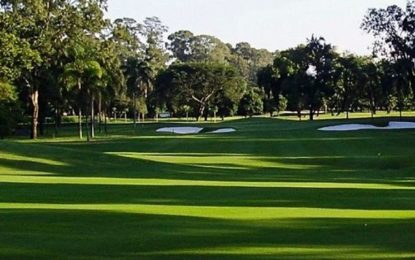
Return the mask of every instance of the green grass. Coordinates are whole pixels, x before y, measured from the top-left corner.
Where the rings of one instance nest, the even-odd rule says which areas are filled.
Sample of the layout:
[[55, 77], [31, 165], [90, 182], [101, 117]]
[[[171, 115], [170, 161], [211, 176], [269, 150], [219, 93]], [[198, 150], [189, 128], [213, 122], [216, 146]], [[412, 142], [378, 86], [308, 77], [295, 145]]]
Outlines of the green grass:
[[[384, 259], [415, 258], [415, 130], [338, 132], [319, 132], [316, 128], [346, 122], [333, 119], [313, 122], [260, 118], [202, 124], [209, 129], [231, 127], [238, 129], [237, 133], [186, 135], [158, 134], [154, 131], [161, 127], [177, 125], [181, 122], [148, 123], [134, 128], [130, 125], [112, 124], [108, 135], [101, 135], [91, 144], [75, 139], [76, 129], [69, 127], [62, 129], [55, 138], [47, 137], [37, 141], [21, 140], [0, 140], [0, 258], [107, 258], [188, 258], [203, 259], [208, 257], [217, 258], [336, 259]], [[348, 122], [383, 124], [393, 118], [366, 119], [357, 115]]]

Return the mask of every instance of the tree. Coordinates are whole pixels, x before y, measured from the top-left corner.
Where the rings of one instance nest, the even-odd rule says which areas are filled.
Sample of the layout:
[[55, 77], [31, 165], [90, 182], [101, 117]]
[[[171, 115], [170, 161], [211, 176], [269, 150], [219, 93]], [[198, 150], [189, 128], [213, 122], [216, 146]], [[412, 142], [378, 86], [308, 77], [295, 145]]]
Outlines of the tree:
[[103, 72], [101, 66], [95, 58], [96, 52], [93, 45], [93, 40], [91, 39], [82, 42], [76, 42], [71, 50], [71, 54], [72, 62], [66, 64], [63, 77], [65, 82], [68, 87], [75, 90], [78, 96], [78, 130], [80, 139], [82, 139], [82, 99], [85, 103], [85, 97], [89, 101], [91, 114], [91, 132], [87, 131], [87, 140], [94, 136], [94, 129], [92, 120], [94, 116], [94, 101], [99, 91], [97, 88], [101, 87], [98, 81], [102, 78]]
[[395, 5], [388, 6], [387, 8], [373, 9], [369, 9], [362, 23], [361, 28], [376, 37], [376, 41], [374, 45], [374, 52], [381, 56], [387, 57], [394, 63], [399, 64], [400, 74], [404, 76], [406, 80], [405, 84], [410, 88], [413, 93], [415, 82], [415, 1], [413, 0], [408, 1], [405, 9], [399, 7]]
[[[286, 86], [293, 78], [292, 78], [297, 71], [300, 65], [296, 64], [293, 60], [292, 54], [294, 50], [288, 50], [275, 55], [274, 63], [263, 68], [258, 72], [258, 85], [263, 87], [266, 95], [265, 104], [265, 110], [270, 113], [272, 118], [274, 111], [280, 112], [280, 98], [283, 91], [284, 85]], [[301, 56], [301, 62], [302, 62], [305, 57]]]
[[241, 75], [247, 81], [256, 84], [258, 80], [257, 74], [260, 69], [273, 64], [274, 58], [274, 54], [264, 49], [256, 49], [252, 47], [249, 43], [245, 42], [241, 42], [236, 44], [234, 48], [231, 48], [232, 54], [228, 59], [230, 64], [236, 67]]
[[[150, 91], [152, 91], [154, 78], [154, 72], [152, 68], [146, 61], [141, 60], [134, 58], [129, 58], [126, 63], [124, 70], [127, 80], [126, 80], [128, 92], [132, 98], [134, 110], [134, 125], [136, 125], [137, 112], [138, 108], [137, 104], [137, 98], [141, 96], [144, 100], [146, 102]], [[147, 113], [147, 109], [143, 110], [140, 110], [142, 114], [145, 110]]]
[[173, 56], [177, 61], [182, 62], [205, 62], [220, 63], [227, 64], [228, 60], [231, 55], [231, 52], [228, 46], [217, 38], [213, 36], [207, 35], [195, 35], [189, 31], [178, 31], [168, 36], [170, 42], [166, 44], [168, 50], [172, 52]]
[[362, 93], [361, 97], [368, 103], [366, 105], [371, 113], [372, 117], [377, 113], [377, 107], [378, 107], [381, 94], [380, 81], [380, 76], [378, 64], [369, 58], [364, 58], [362, 61], [358, 80], [359, 84], [362, 88], [363, 95]]
[[394, 73], [392, 77], [393, 77], [393, 82], [392, 82], [397, 102], [397, 106], [400, 114], [400, 118], [402, 118], [402, 114], [403, 110], [411, 106], [411, 101], [413, 98], [413, 90], [408, 83], [410, 80], [411, 75], [409, 75], [407, 69], [409, 65], [407, 60], [401, 59], [392, 64], [392, 69]]
[[309, 77], [308, 82], [304, 89], [307, 106], [309, 110], [309, 116], [310, 120], [314, 119], [315, 111], [320, 109], [324, 97], [331, 91], [330, 86], [330, 82], [332, 81], [333, 73], [332, 63], [333, 59], [333, 51], [331, 45], [326, 43], [324, 37], [314, 37], [314, 35], [309, 39], [305, 48], [307, 55], [306, 59], [309, 64], [306, 73]]
[[172, 65], [158, 76], [156, 86], [160, 101], [165, 103], [167, 108], [175, 114], [183, 104], [191, 105], [197, 120], [204, 115], [207, 120], [209, 107], [216, 106], [220, 107], [220, 102], [224, 96], [235, 101], [235, 93], [241, 93], [238, 89], [243, 86], [244, 82], [235, 69], [229, 66], [221, 64], [199, 63], [187, 63], [185, 64], [176, 64]]
[[[94, 35], [101, 32], [105, 24], [103, 11], [106, 6], [106, 0], [65, 1], [19, 0], [17, 1], [2, 1], [0, 4], [2, 19], [5, 17], [6, 23], [5, 30], [25, 46], [25, 53], [30, 53], [37, 57], [34, 62], [29, 62], [30, 66], [25, 67], [14, 81], [28, 97], [30, 101], [31, 107], [32, 128], [31, 137], [35, 139], [38, 135], [39, 112], [45, 110], [44, 106], [47, 106], [47, 93], [57, 92], [55, 91], [49, 91], [49, 87], [55, 87], [56, 79], [56, 73], [63, 73], [63, 61], [62, 57], [68, 43], [80, 35]], [[25, 61], [30, 60], [26, 56], [22, 56]]]
[[248, 116], [251, 117], [256, 114], [261, 114], [263, 109], [263, 103], [261, 94], [261, 90], [259, 88], [251, 86], [249, 90], [245, 93], [240, 102], [239, 105], [238, 113], [246, 117]]
[[358, 81], [362, 68], [361, 66], [362, 62], [361, 58], [351, 54], [349, 54], [338, 58], [337, 63], [338, 67], [336, 68], [336, 72], [339, 73], [338, 76], [339, 77], [338, 82], [335, 87], [336, 97], [339, 97], [339, 102], [338, 113], [345, 112], [348, 120], [349, 118], [349, 113], [351, 109], [352, 104], [359, 98], [359, 91], [358, 87], [360, 82]]
[[193, 55], [192, 51], [192, 42], [194, 38], [194, 34], [192, 32], [184, 30], [182, 30], [174, 33], [168, 36], [169, 43], [165, 43], [168, 50], [172, 52], [172, 57], [182, 62], [188, 62], [192, 61], [193, 57], [191, 56]]
[[0, 81], [0, 138], [4, 138], [6, 135], [10, 134], [15, 127], [19, 118], [20, 113], [20, 109], [18, 103], [15, 88], [11, 85], [5, 82]]
[[168, 27], [162, 24], [159, 18], [155, 17], [149, 17], [144, 20], [143, 30], [143, 34], [146, 39], [144, 59], [148, 64], [154, 72], [156, 74], [166, 66], [169, 56], [164, 48], [163, 40], [164, 34], [168, 31]]
[[273, 104], [273, 99], [275, 90], [276, 90], [275, 86], [277, 81], [275, 77], [274, 69], [272, 65], [268, 65], [258, 71], [257, 80], [258, 78], [258, 85], [263, 88], [265, 95], [264, 113], [265, 112], [270, 113], [271, 118], [276, 108]]
[[116, 44], [118, 49], [117, 52], [121, 61], [124, 61], [131, 57], [142, 58], [144, 54], [144, 45], [141, 41], [140, 37], [144, 32], [143, 25], [139, 23], [135, 20], [131, 18], [121, 18], [115, 20], [112, 26], [111, 31], [111, 35], [110, 40]]

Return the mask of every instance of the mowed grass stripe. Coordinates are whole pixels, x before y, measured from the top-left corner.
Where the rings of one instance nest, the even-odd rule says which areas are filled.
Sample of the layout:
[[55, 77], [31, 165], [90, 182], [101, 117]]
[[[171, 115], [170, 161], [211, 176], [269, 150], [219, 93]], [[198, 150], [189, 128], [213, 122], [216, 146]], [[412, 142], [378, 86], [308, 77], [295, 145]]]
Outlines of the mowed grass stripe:
[[302, 188], [325, 189], [350, 189], [385, 190], [415, 190], [415, 186], [410, 186], [387, 184], [365, 183], [352, 183], [330, 182], [266, 182], [244, 181], [216, 181], [194, 180], [160, 179], [130, 178], [108, 178], [104, 177], [100, 178], [84, 177], [71, 177], [37, 176], [2, 175], [1, 175], [0, 176], [0, 183], [40, 184], [62, 184], [85, 185], [103, 185], [126, 186], [178, 186], [209, 187], [221, 187], [262, 188]]
[[[325, 133], [317, 131], [318, 127], [346, 123], [342, 121], [295, 122], [287, 120], [255, 118], [214, 125], [236, 128], [238, 132], [228, 135], [193, 135], [189, 136], [159, 135], [154, 132], [165, 124], [145, 125], [134, 130], [131, 125], [109, 125], [110, 135], [99, 137], [91, 143], [80, 142], [73, 137], [53, 138], [36, 141], [0, 141], [0, 244], [0, 258], [58, 258], [64, 256], [77, 259], [128, 258], [156, 258], [199, 259], [216, 258], [239, 259], [243, 258], [310, 259], [364, 259], [415, 258], [415, 206], [414, 202], [415, 182], [415, 131], [362, 131], [342, 133]], [[346, 121], [352, 123], [373, 123], [372, 119]], [[75, 127], [67, 133], [77, 133]]]
[[195, 254], [201, 254], [212, 257], [213, 256], [248, 256], [277, 257], [285, 257], [294, 258], [300, 254], [309, 258], [316, 259], [385, 259], [398, 258], [411, 259], [415, 258], [415, 253], [408, 252], [400, 253], [394, 253], [388, 252], [382, 249], [370, 247], [343, 247], [339, 246], [327, 247], [322, 247], [307, 245], [301, 245], [297, 247], [283, 247], [267, 246], [223, 247], [201, 248], [196, 248], [191, 250], [187, 249], [180, 250], [145, 253], [139, 254], [142, 256], [154, 257], [155, 256], [191, 256]]
[[131, 204], [53, 204], [31, 203], [0, 203], [0, 209], [27, 210], [68, 210], [99, 211], [123, 213], [162, 215], [190, 217], [210, 218], [217, 219], [244, 220], [288, 219], [331, 219], [335, 218], [360, 219], [415, 219], [415, 210], [369, 210], [335, 209], [311, 208], [289, 207], [236, 207], [190, 206]]

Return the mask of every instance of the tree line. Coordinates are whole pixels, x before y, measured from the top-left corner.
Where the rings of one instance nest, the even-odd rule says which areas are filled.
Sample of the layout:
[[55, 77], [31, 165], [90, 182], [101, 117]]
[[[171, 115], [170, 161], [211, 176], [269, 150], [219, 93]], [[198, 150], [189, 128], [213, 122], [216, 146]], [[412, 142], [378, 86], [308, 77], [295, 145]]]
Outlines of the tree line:
[[211, 35], [196, 35], [189, 31], [183, 30], [167, 35], [168, 29], [157, 17], [150, 17], [141, 22], [128, 18], [122, 18], [111, 21], [105, 18], [107, 4], [105, 0], [0, 0], [0, 136], [11, 134], [22, 124], [30, 125], [30, 136], [35, 139], [43, 133], [47, 118], [52, 118], [57, 132], [66, 114], [77, 116], [79, 137], [94, 138], [96, 131], [105, 131], [108, 118], [122, 115], [133, 118], [134, 124], [148, 117], [156, 117], [163, 112], [179, 117], [207, 118], [211, 116], [225, 117], [235, 115], [251, 116], [257, 114], [268, 113], [272, 116], [286, 110], [295, 111], [300, 119], [305, 110], [312, 121], [321, 111], [337, 114], [368, 110], [374, 115], [379, 109], [388, 111], [397, 110], [402, 111], [414, 108], [415, 56], [415, 0], [408, 1], [406, 8], [391, 6], [384, 9], [369, 9], [360, 27], [376, 38], [372, 56], [360, 56], [348, 53], [340, 53], [322, 37], [312, 35], [304, 44], [286, 50], [271, 52], [264, 49], [257, 49], [244, 42], [235, 45], [227, 44]]

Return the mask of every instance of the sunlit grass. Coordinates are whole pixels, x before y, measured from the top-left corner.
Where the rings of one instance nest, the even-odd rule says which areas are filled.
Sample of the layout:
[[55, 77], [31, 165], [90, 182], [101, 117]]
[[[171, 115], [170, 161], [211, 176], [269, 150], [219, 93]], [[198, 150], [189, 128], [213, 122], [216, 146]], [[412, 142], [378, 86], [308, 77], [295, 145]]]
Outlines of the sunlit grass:
[[10, 160], [15, 161], [16, 165], [17, 164], [20, 162], [26, 161], [27, 162], [33, 162], [45, 164], [53, 166], [65, 166], [66, 164], [60, 161], [48, 159], [40, 157], [36, 157], [35, 153], [34, 155], [29, 157], [11, 153], [3, 152], [1, 152], [1, 157], [0, 159], [5, 160]]
[[318, 247], [310, 245], [303, 245], [301, 246], [284, 247], [266, 246], [225, 247], [203, 248], [192, 249], [186, 250], [186, 249], [171, 251], [163, 251], [155, 253], [143, 253], [142, 256], [172, 256], [176, 255], [185, 256], [190, 256], [196, 254], [202, 254], [209, 257], [220, 256], [240, 256], [238, 257], [249, 256], [276, 257], [285, 258], [294, 258], [299, 255], [301, 255], [310, 259], [384, 259], [407, 258], [405, 259], [415, 258], [415, 253], [410, 252], [400, 253], [391, 253], [381, 249], [376, 248], [354, 247]]
[[66, 184], [89, 185], [104, 185], [127, 186], [164, 186], [217, 187], [238, 187], [267, 188], [302, 188], [325, 189], [357, 189], [362, 190], [366, 189], [371, 190], [415, 190], [415, 186], [408, 186], [403, 182], [395, 185], [391, 184], [360, 183], [322, 182], [258, 182], [246, 181], [242, 182], [232, 181], [211, 181], [189, 180], [166, 179], [118, 178], [99, 178], [77, 177], [32, 176], [32, 173], [25, 176], [7, 174], [5, 175], [0, 175], [0, 182], [4, 183], [51, 184]]
[[0, 203], [0, 209], [38, 210], [74, 210], [99, 211], [121, 213], [178, 216], [204, 218], [235, 220], [252, 220], [285, 219], [331, 219], [335, 218], [360, 219], [411, 219], [415, 218], [415, 210], [359, 210], [337, 209], [313, 208], [301, 208], [291, 207], [287, 208], [281, 207], [276, 208], [262, 207], [215, 207], [158, 205], [136, 204], [52, 204], [18, 203]]
[[151, 154], [129, 153], [116, 153], [116, 155], [135, 159], [147, 160], [157, 162], [185, 165], [190, 165], [202, 167], [224, 169], [242, 170], [252, 168], [265, 168], [288, 169], [292, 169], [303, 170], [308, 169], [317, 168], [319, 166], [290, 163], [285, 163], [276, 161], [272, 161], [274, 157], [258, 157], [246, 155], [235, 155], [229, 154], [215, 155], [193, 154], [176, 155], [174, 154]]
[[[37, 140], [9, 140], [0, 142], [0, 258], [165, 258], [172, 257], [182, 259], [228, 258], [325, 259], [366, 259], [415, 258], [415, 246], [415, 132], [411, 130], [396, 131], [327, 133], [316, 131], [319, 127], [344, 122], [327, 116], [322, 116], [315, 122], [261, 118], [225, 121], [217, 124], [203, 123], [205, 127], [234, 127], [237, 133], [216, 135], [206, 134], [178, 136], [171, 134], [159, 134], [155, 132], [159, 127], [187, 123], [171, 120], [140, 125], [135, 130], [132, 125], [110, 124], [108, 135], [101, 134], [90, 144], [75, 138], [76, 129], [72, 127], [63, 129], [59, 137]], [[362, 114], [354, 114], [352, 122], [373, 122]], [[390, 119], [374, 118], [380, 122]]]

